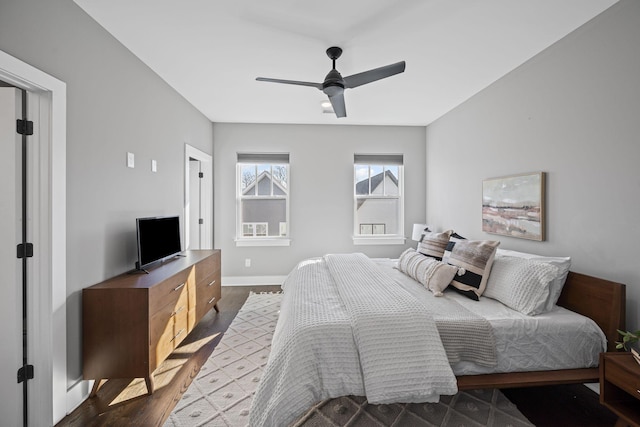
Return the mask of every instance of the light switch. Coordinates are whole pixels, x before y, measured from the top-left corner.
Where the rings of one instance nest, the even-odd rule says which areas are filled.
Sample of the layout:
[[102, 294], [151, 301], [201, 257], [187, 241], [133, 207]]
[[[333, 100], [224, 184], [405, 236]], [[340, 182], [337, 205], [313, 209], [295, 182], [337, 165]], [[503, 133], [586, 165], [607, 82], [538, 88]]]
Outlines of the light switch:
[[157, 172], [157, 164], [156, 160], [151, 160], [151, 171], [153, 172]]
[[135, 158], [134, 153], [128, 152], [127, 152], [127, 167], [132, 168], [136, 167], [135, 166]]

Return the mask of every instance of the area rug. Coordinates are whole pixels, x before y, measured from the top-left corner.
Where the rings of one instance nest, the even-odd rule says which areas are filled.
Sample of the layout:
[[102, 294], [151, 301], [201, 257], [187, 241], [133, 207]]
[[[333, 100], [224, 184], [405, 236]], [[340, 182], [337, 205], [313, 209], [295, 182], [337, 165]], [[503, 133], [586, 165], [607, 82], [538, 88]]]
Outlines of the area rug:
[[[215, 349], [172, 412], [164, 427], [247, 427], [251, 400], [268, 359], [273, 332], [277, 321], [282, 294], [252, 292]], [[498, 389], [462, 391], [453, 396], [442, 396], [439, 403], [374, 405], [368, 404], [365, 397], [351, 396], [323, 401], [312, 408], [293, 425], [297, 427], [343, 427], [422, 426], [512, 427], [533, 426]]]

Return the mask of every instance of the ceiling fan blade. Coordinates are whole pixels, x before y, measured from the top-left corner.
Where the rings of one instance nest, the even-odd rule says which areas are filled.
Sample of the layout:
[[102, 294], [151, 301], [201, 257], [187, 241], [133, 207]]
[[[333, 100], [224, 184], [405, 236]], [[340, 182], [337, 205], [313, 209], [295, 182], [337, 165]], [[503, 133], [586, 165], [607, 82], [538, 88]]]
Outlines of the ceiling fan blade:
[[318, 83], [301, 81], [287, 80], [267, 78], [261, 77], [257, 77], [256, 79], [257, 81], [261, 81], [279, 83], [295, 85], [307, 86], [314, 87], [320, 90], [322, 90], [322, 83]]
[[332, 105], [333, 109], [335, 113], [337, 118], [346, 117], [346, 110], [344, 98], [344, 94], [341, 90], [338, 94], [328, 97]]
[[397, 74], [404, 72], [406, 64], [404, 60], [397, 63], [377, 68], [349, 76], [344, 78], [344, 88], [353, 88]]

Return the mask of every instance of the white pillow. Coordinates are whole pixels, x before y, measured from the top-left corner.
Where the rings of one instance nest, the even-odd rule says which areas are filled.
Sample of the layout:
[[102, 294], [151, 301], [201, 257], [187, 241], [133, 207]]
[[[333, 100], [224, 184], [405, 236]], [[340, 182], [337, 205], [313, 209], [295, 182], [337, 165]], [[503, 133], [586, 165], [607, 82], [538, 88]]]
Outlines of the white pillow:
[[558, 300], [567, 277], [571, 264], [571, 257], [548, 257], [527, 253], [514, 251], [510, 250], [498, 249], [495, 257], [506, 256], [516, 257], [548, 263], [557, 267], [558, 271], [557, 275], [550, 285], [550, 293], [546, 303], [545, 311], [549, 311], [553, 309]]
[[549, 297], [551, 284], [558, 274], [558, 267], [548, 263], [516, 257], [504, 256], [497, 256], [494, 260], [491, 272], [483, 295], [497, 300], [509, 307], [526, 315], [536, 315], [546, 311], [546, 304]]
[[433, 258], [420, 253], [410, 247], [400, 255], [396, 268], [402, 272], [416, 280], [422, 284], [436, 296], [443, 296], [443, 290], [451, 283], [453, 278], [459, 270], [458, 268], [444, 263]]

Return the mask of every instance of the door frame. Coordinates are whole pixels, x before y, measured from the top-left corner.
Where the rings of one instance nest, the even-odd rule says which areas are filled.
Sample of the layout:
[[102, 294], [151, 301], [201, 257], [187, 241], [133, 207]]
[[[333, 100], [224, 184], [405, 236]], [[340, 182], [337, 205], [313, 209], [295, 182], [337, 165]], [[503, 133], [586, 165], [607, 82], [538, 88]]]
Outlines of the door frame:
[[29, 398], [30, 420], [33, 425], [54, 425], [66, 415], [67, 409], [66, 310], [66, 84], [50, 75], [0, 50], [0, 79], [16, 87], [26, 90], [29, 103], [38, 103], [40, 108], [39, 117], [28, 118], [34, 121], [34, 135], [31, 139], [29, 159], [29, 175], [32, 185], [28, 203], [32, 206], [30, 239], [34, 242], [34, 256], [31, 261], [30, 278], [28, 293], [31, 298], [28, 316], [30, 327], [30, 363], [36, 368]]
[[[188, 248], [190, 232], [190, 181], [189, 170], [190, 166], [189, 162], [191, 158], [201, 162], [201, 168], [204, 172], [203, 181], [201, 187], [201, 194], [209, 194], [208, 201], [213, 201], [212, 186], [212, 156], [188, 144], [185, 144], [185, 153], [184, 174], [185, 178], [184, 195], [184, 248]], [[213, 249], [213, 244], [212, 225], [213, 221], [212, 214], [213, 211], [212, 202], [203, 204], [205, 210], [204, 221], [204, 239], [201, 243], [201, 248], [206, 249]]]

